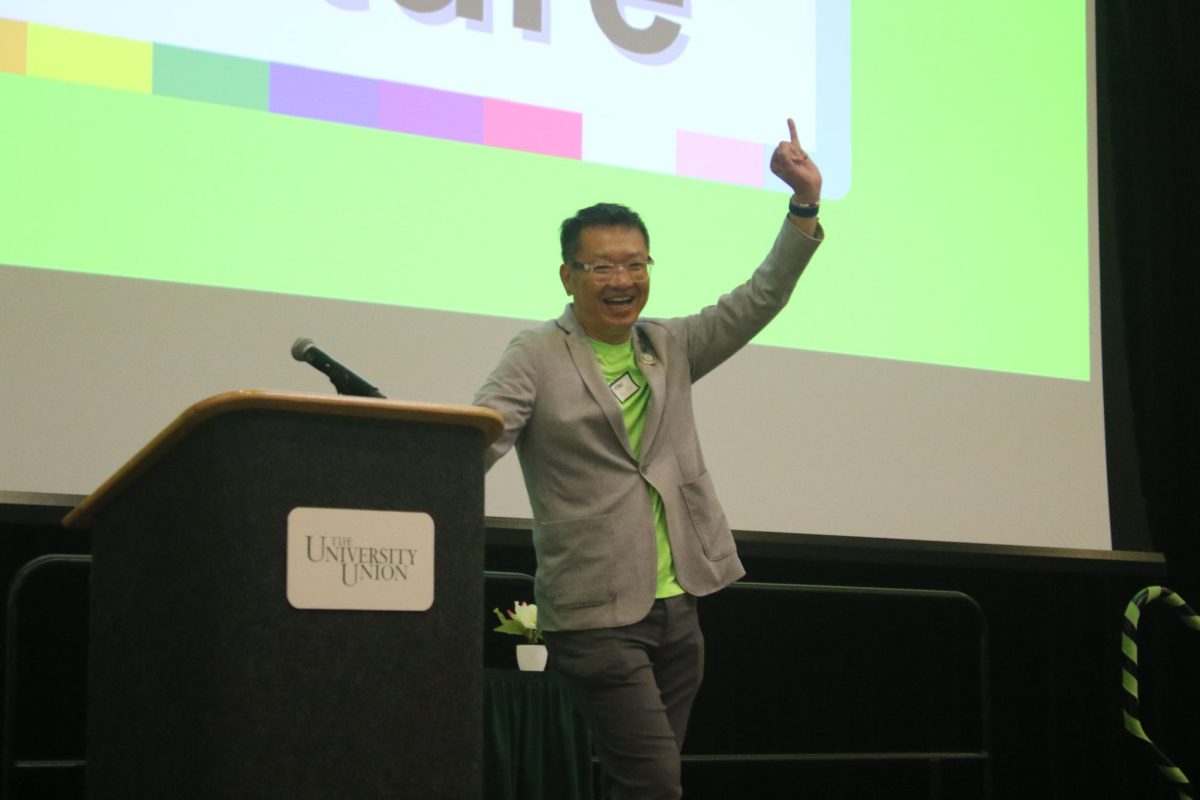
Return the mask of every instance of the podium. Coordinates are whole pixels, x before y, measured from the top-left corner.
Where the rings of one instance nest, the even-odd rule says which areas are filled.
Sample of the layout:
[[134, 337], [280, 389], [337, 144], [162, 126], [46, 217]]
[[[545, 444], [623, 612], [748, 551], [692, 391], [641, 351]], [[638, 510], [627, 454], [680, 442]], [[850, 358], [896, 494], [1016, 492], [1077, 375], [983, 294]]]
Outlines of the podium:
[[[92, 529], [93, 560], [88, 692], [88, 797], [98, 798], [163, 797], [184, 798], [479, 798], [482, 780], [483, 484], [485, 447], [503, 430], [500, 417], [487, 409], [243, 390], [210, 398], [191, 407], [64, 520], [65, 525]], [[363, 610], [293, 607], [288, 594], [289, 514], [296, 508], [425, 513], [432, 519], [432, 601], [427, 610]]]

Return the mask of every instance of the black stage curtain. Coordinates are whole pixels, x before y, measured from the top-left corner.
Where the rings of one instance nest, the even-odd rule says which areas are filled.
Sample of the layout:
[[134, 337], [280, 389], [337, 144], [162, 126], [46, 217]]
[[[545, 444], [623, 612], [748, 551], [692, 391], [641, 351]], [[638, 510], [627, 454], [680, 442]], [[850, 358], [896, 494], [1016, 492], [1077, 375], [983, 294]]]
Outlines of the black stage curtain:
[[[1097, 58], [1102, 282], [1107, 392], [1110, 416], [1110, 466], [1117, 542], [1137, 521], [1120, 499], [1140, 483], [1152, 545], [1167, 555], [1173, 588], [1200, 601], [1200, 384], [1200, 280], [1198, 276], [1197, 229], [1200, 225], [1200, 131], [1197, 120], [1200, 103], [1200, 3], [1195, 0], [1097, 0]], [[1116, 426], [1125, 407], [1121, 392], [1128, 392], [1137, 469], [1131, 471]]]
[[[1096, 0], [1102, 308], [1110, 479], [1115, 543], [1119, 548], [1139, 522], [1147, 528], [1153, 548], [1166, 554], [1169, 584], [1195, 608], [1200, 606], [1200, 308], [1197, 244], [1200, 208], [1200, 3], [1195, 0]], [[1200, 636], [1178, 624], [1174, 613], [1159, 606], [1143, 615], [1142, 718], [1153, 737], [1197, 785], [1200, 766], [1200, 689], [1195, 681], [1200, 665]]]

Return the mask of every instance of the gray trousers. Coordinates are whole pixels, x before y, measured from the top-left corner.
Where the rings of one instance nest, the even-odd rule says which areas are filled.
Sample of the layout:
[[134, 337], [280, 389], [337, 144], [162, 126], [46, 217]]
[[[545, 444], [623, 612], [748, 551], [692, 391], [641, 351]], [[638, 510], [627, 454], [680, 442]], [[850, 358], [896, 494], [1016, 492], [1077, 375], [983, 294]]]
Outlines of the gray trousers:
[[562, 674], [575, 702], [586, 717], [601, 764], [604, 800], [678, 800], [683, 796], [680, 781], [680, 754], [693, 702], [702, 681], [704, 665], [704, 643], [699, 624], [695, 598], [687, 594], [655, 601], [647, 617], [632, 625], [594, 630], [545, 632], [550, 668]]

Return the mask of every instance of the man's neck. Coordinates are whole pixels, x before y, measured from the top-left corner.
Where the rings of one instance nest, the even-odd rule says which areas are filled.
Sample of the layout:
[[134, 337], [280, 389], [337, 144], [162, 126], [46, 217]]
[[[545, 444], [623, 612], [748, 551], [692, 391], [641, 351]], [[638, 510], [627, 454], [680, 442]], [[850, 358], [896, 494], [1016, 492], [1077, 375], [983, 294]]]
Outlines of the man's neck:
[[632, 327], [621, 335], [607, 336], [599, 334], [591, 329], [576, 317], [577, 322], [578, 321], [580, 326], [590, 338], [609, 344], [622, 344], [630, 341], [632, 336]]

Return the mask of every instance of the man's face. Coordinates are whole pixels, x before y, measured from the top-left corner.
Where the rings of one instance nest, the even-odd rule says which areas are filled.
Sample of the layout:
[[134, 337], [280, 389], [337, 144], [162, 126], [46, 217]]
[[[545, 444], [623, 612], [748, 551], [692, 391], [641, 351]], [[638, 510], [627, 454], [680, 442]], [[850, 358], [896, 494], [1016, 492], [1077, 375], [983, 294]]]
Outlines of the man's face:
[[[632, 329], [648, 299], [650, 286], [648, 273], [637, 280], [631, 279], [627, 270], [618, 270], [606, 280], [598, 280], [591, 273], [570, 264], [560, 266], [560, 277], [568, 294], [572, 296], [575, 315], [591, 337], [610, 343], [620, 343], [628, 340]], [[635, 262], [646, 263], [648, 259], [646, 241], [637, 228], [607, 226], [585, 227], [581, 233], [579, 250], [574, 260], [583, 264], [604, 264], [622, 266]]]

